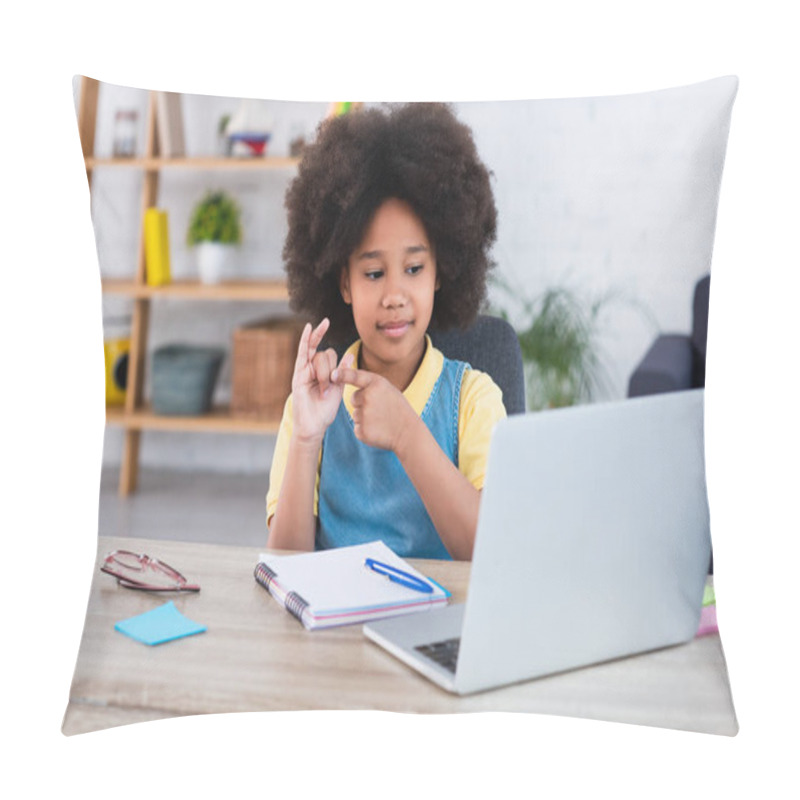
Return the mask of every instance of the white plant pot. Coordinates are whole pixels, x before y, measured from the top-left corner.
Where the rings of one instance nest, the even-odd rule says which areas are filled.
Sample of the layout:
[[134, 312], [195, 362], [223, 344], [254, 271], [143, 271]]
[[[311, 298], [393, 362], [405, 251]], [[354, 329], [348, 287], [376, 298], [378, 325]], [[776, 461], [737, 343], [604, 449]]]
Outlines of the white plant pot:
[[200, 281], [205, 284], [218, 284], [223, 280], [230, 262], [233, 245], [214, 242], [201, 242], [197, 247], [197, 262]]

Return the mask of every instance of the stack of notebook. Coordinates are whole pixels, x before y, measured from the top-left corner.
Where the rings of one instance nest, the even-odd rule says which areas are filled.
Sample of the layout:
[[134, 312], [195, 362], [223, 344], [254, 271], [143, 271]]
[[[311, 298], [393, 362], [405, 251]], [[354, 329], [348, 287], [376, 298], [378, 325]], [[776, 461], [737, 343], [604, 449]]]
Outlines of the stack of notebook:
[[255, 579], [309, 630], [356, 623], [444, 606], [451, 594], [431, 579], [422, 575], [380, 540], [367, 544], [293, 555], [260, 554], [254, 573]]

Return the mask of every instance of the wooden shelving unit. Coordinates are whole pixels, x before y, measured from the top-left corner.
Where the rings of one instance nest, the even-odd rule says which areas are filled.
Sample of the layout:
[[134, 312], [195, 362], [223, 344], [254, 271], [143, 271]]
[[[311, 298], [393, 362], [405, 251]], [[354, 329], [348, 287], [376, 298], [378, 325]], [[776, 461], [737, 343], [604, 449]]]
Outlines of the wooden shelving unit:
[[89, 157], [85, 158], [86, 167], [90, 170], [96, 167], [107, 167], [128, 168], [149, 170], [176, 169], [207, 170], [261, 170], [292, 169], [298, 164], [298, 159], [285, 157], [246, 158], [224, 157], [179, 157], [167, 158], [156, 156], [147, 156], [140, 158], [99, 158]]
[[155, 287], [132, 280], [120, 279], [103, 279], [102, 284], [103, 293], [120, 294], [136, 298], [181, 298], [189, 300], [229, 300], [279, 301], [288, 299], [285, 282], [278, 280], [268, 280], [260, 281], [254, 280], [230, 281], [212, 286], [193, 280], [176, 280], [168, 285]]
[[[106, 423], [124, 428], [124, 442], [118, 492], [124, 496], [136, 490], [140, 440], [144, 430], [264, 434], [277, 432], [279, 420], [231, 416], [228, 407], [216, 407], [208, 414], [191, 417], [164, 416], [154, 413], [144, 399], [143, 392], [151, 302], [158, 298], [213, 301], [284, 301], [289, 297], [283, 280], [253, 280], [231, 281], [211, 286], [192, 280], [175, 280], [169, 285], [154, 287], [147, 284], [143, 232], [139, 235], [136, 274], [129, 279], [103, 279], [102, 292], [127, 296], [133, 300], [127, 387], [124, 407], [107, 407]], [[101, 83], [83, 76], [78, 111], [78, 122], [87, 177], [91, 191], [93, 171], [97, 169], [138, 169], [144, 173], [141, 197], [141, 220], [146, 209], [156, 205], [160, 173], [165, 170], [233, 170], [263, 171], [294, 169], [299, 159], [270, 157], [260, 158], [190, 157], [170, 158], [162, 157], [157, 134], [157, 106], [155, 93], [150, 93], [148, 102], [144, 156], [132, 158], [95, 158], [94, 147], [98, 103]]]
[[156, 414], [146, 404], [131, 413], [120, 407], [108, 407], [106, 413], [107, 423], [119, 425], [133, 431], [152, 430], [181, 431], [188, 432], [250, 433], [274, 433], [278, 431], [279, 420], [241, 417], [232, 417], [227, 406], [218, 406], [207, 414], [200, 416], [167, 416]]

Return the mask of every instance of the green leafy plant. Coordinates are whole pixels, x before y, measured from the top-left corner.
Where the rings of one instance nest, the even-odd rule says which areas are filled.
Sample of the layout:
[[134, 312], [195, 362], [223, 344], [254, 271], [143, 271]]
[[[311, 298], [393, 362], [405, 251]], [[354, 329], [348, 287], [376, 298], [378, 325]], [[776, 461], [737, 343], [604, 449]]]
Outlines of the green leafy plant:
[[514, 325], [520, 344], [525, 372], [528, 410], [568, 406], [590, 401], [598, 390], [607, 385], [608, 377], [599, 353], [598, 338], [601, 310], [618, 295], [611, 293], [586, 303], [572, 290], [564, 286], [550, 287], [534, 298], [529, 298], [518, 288], [513, 288], [503, 279], [495, 275], [493, 281], [512, 301], [517, 308], [513, 316], [504, 308], [494, 308], [493, 311]]
[[238, 204], [228, 195], [221, 191], [208, 193], [202, 201], [197, 204], [193, 210], [187, 234], [187, 244], [194, 245], [204, 242], [217, 242], [225, 244], [237, 244], [241, 242], [242, 233], [241, 220], [241, 214]]

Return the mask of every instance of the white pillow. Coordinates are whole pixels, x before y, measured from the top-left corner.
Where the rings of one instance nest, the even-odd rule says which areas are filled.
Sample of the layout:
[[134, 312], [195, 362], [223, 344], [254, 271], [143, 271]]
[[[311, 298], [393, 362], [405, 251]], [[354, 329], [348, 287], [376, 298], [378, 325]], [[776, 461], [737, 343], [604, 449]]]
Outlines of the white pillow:
[[[628, 96], [554, 100], [453, 103], [457, 115], [472, 128], [480, 154], [494, 174], [499, 226], [495, 256], [501, 271], [511, 271], [528, 292], [571, 278], [589, 291], [602, 292], [609, 288], [623, 288], [649, 308], [662, 329], [689, 330], [692, 292], [695, 280], [710, 269], [719, 192], [732, 107], [739, 81], [733, 76], [684, 87]], [[648, 345], [654, 330], [634, 314], [610, 319], [605, 343], [616, 349], [615, 379], [619, 387]], [[731, 696], [722, 658], [711, 691]], [[101, 262], [116, 245], [97, 236]], [[182, 176], [172, 191], [180, 193], [194, 178]], [[97, 208], [94, 220], [98, 231], [102, 224], [102, 210]], [[102, 643], [94, 642], [94, 657], [102, 658]], [[216, 460], [220, 441], [209, 436]], [[131, 203], [138, 209], [139, 195], [133, 190]], [[94, 569], [94, 580], [111, 581]], [[121, 241], [120, 247], [130, 253], [130, 241]], [[251, 176], [244, 177], [245, 187], [254, 184]], [[198, 435], [191, 448], [204, 444]], [[108, 638], [118, 635], [109, 627]]]

